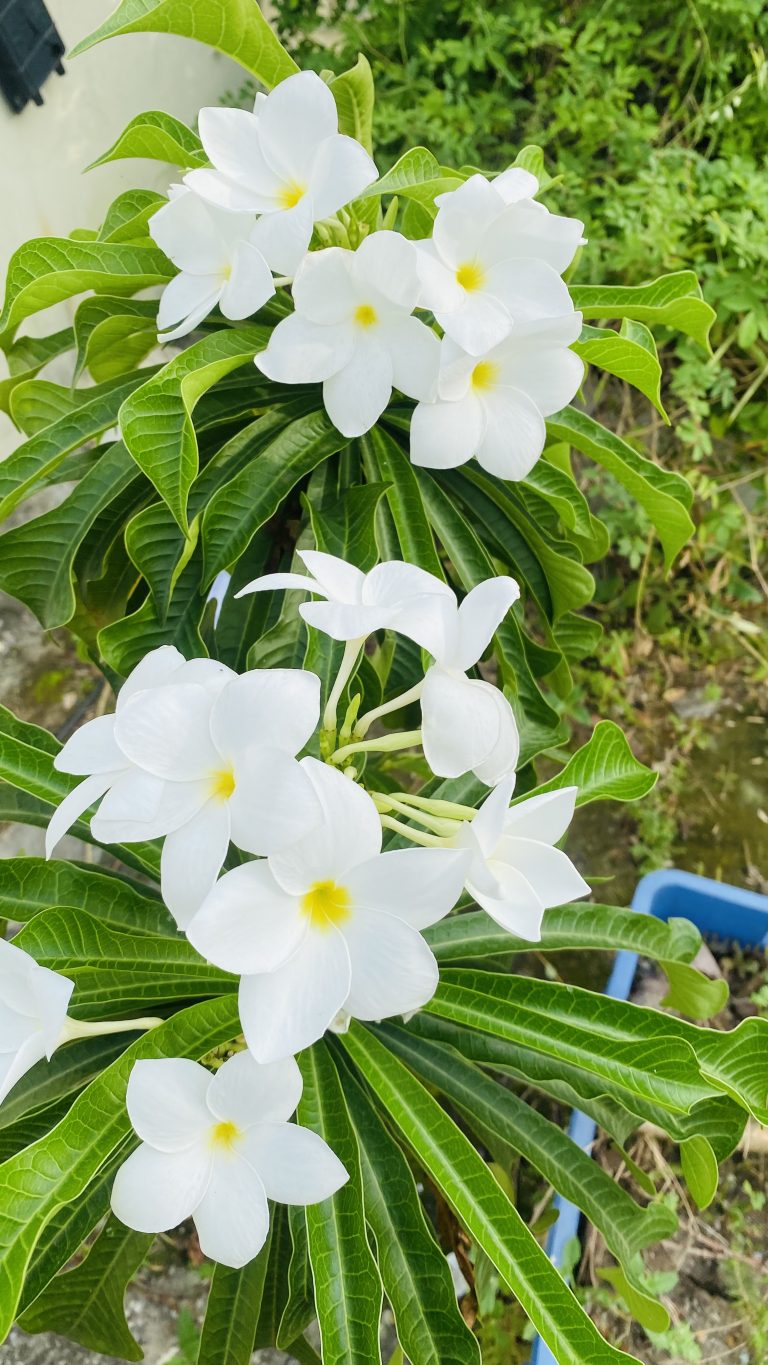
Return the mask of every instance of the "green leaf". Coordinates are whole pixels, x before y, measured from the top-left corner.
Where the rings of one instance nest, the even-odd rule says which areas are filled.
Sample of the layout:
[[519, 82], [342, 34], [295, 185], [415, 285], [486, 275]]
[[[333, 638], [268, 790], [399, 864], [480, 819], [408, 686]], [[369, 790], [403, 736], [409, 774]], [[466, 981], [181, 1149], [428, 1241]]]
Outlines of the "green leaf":
[[148, 237], [148, 220], [167, 202], [167, 198], [155, 191], [140, 189], [133, 189], [124, 192], [116, 198], [110, 206], [99, 231], [98, 240], [118, 243], [136, 241], [140, 242]]
[[330, 81], [329, 86], [336, 102], [339, 122], [339, 132], [360, 142], [368, 153], [372, 155], [372, 126], [374, 102], [374, 84], [370, 64], [361, 52], [354, 67], [336, 76]]
[[317, 548], [323, 552], [340, 557], [367, 573], [379, 560], [374, 531], [376, 511], [387, 486], [382, 484], [364, 484], [350, 487], [337, 498], [320, 508], [313, 500], [307, 499], [308, 512]]
[[427, 1223], [407, 1160], [360, 1087], [350, 1075], [343, 1085], [360, 1146], [366, 1219], [375, 1239], [377, 1258], [386, 1295], [394, 1316], [398, 1340], [414, 1365], [480, 1365], [479, 1345], [460, 1314], [448, 1264]]
[[97, 383], [110, 380], [137, 367], [157, 342], [157, 304], [155, 300], [126, 299], [97, 295], [85, 299], [77, 308], [74, 321], [74, 330], [77, 352], [74, 382], [78, 380], [84, 369], [88, 368]]
[[699, 1209], [705, 1209], [710, 1205], [716, 1193], [718, 1184], [718, 1162], [712, 1147], [704, 1136], [694, 1135], [680, 1142], [680, 1154], [683, 1175], [689, 1190]]
[[643, 508], [657, 531], [664, 551], [665, 567], [669, 567], [680, 550], [689, 540], [694, 528], [688, 509], [692, 499], [691, 487], [681, 476], [665, 470], [637, 452], [628, 444], [585, 413], [569, 407], [547, 420], [548, 433], [557, 440], [568, 442], [612, 474]]
[[709, 332], [716, 316], [714, 310], [703, 300], [697, 276], [694, 271], [681, 271], [663, 276], [652, 282], [641, 286], [572, 285], [570, 289], [575, 309], [582, 312], [586, 319], [619, 319], [628, 318], [648, 324], [662, 324], [678, 330], [691, 337], [709, 351]]
[[409, 458], [394, 439], [378, 427], [373, 427], [367, 438], [378, 466], [381, 478], [388, 486], [387, 496], [404, 560], [416, 565], [442, 579], [444, 574], [435, 546], [432, 531], [417, 477]]
[[177, 34], [197, 40], [231, 57], [269, 88], [299, 69], [279, 42], [255, 0], [205, 0], [205, 4], [191, 6], [184, 0], [122, 0], [116, 10], [99, 28], [75, 45], [69, 54], [71, 59], [109, 37], [135, 32], [156, 32]]
[[586, 362], [593, 364], [628, 383], [649, 399], [668, 425], [669, 421], [661, 400], [661, 368], [654, 339], [648, 328], [641, 322], [624, 317], [620, 331], [585, 326], [578, 341], [570, 348]]
[[150, 650], [171, 643], [187, 658], [207, 656], [208, 651], [200, 630], [201, 621], [206, 608], [207, 596], [201, 589], [202, 555], [196, 549], [176, 580], [170, 608], [161, 621], [149, 595], [137, 610], [122, 619], [114, 621], [98, 632], [98, 648], [104, 662], [124, 678]]
[[157, 489], [184, 533], [188, 531], [186, 510], [188, 493], [198, 472], [198, 445], [191, 414], [203, 394], [228, 373], [250, 361], [265, 344], [268, 334], [264, 328], [249, 326], [218, 332], [205, 337], [177, 355], [123, 404], [119, 416], [123, 439], [133, 458]]
[[428, 211], [430, 221], [435, 214], [434, 199], [439, 194], [456, 189], [463, 181], [464, 177], [457, 172], [441, 167], [432, 153], [425, 148], [417, 147], [406, 152], [384, 176], [362, 192], [361, 199], [393, 194], [412, 200], [421, 208]]
[[124, 1296], [129, 1283], [148, 1253], [154, 1238], [127, 1228], [111, 1215], [86, 1257], [76, 1267], [55, 1277], [18, 1322], [25, 1332], [55, 1332], [90, 1350], [119, 1357], [127, 1361], [143, 1360], [143, 1351], [128, 1328], [124, 1312]]
[[200, 1365], [250, 1365], [269, 1259], [271, 1233], [258, 1256], [240, 1269], [233, 1269], [221, 1264], [215, 1266], [199, 1348], [198, 1359]]
[[296, 1338], [302, 1334], [314, 1316], [314, 1292], [311, 1265], [309, 1255], [305, 1208], [298, 1206], [290, 1206], [286, 1209], [291, 1241], [291, 1250], [286, 1283], [286, 1300], [275, 1338], [275, 1344], [282, 1349], [287, 1348]]
[[128, 879], [92, 865], [55, 860], [47, 861], [37, 857], [11, 857], [0, 860], [0, 917], [25, 923], [52, 906], [77, 908], [119, 931], [141, 934], [176, 936], [176, 926], [159, 897], [151, 894], [148, 888]]
[[672, 1009], [696, 1019], [709, 1019], [721, 1011], [729, 997], [729, 987], [726, 979], [709, 979], [689, 964], [663, 961], [661, 964], [668, 978], [669, 989], [661, 1004], [666, 1007]]
[[646, 1331], [666, 1332], [670, 1321], [668, 1312], [661, 1303], [645, 1294], [629, 1282], [620, 1266], [600, 1268], [597, 1273], [599, 1278], [611, 1283], [623, 1299], [632, 1317], [636, 1319]]
[[37, 312], [85, 291], [131, 293], [169, 280], [176, 270], [164, 254], [153, 246], [51, 238], [40, 238], [27, 241], [12, 256], [8, 268], [5, 297], [0, 322], [0, 340], [4, 332], [12, 333], [22, 320]]
[[420, 1082], [370, 1033], [354, 1022], [341, 1041], [467, 1232], [491, 1260], [560, 1365], [617, 1365], [634, 1359], [605, 1343], [477, 1151]]
[[[76, 1099], [69, 1113], [49, 1135], [0, 1167], [0, 1185], [5, 1192], [0, 1213], [0, 1340], [5, 1338], [15, 1316], [25, 1272], [44, 1228], [65, 1204], [77, 1212], [78, 1201], [113, 1154], [122, 1149], [131, 1127], [125, 1106], [126, 1083], [135, 1060], [144, 1057], [188, 1057], [196, 1059], [236, 1036], [239, 1029], [236, 998], [232, 996], [197, 1004], [170, 1019], [135, 1042]], [[63, 1257], [53, 1269], [58, 1269], [73, 1253], [64, 1238]]]
[[22, 336], [6, 348], [5, 356], [10, 377], [0, 380], [0, 410], [10, 415], [11, 398], [17, 386], [32, 379], [49, 362], [73, 347], [73, 333], [71, 328], [66, 328], [48, 336], [40, 338], [28, 336]]
[[576, 801], [577, 807], [599, 800], [634, 801], [644, 796], [655, 786], [658, 775], [635, 758], [620, 727], [608, 720], [598, 722], [589, 741], [578, 750], [556, 776], [520, 797], [513, 799], [513, 805], [536, 795], [570, 786], [578, 787]]
[[380, 1360], [379, 1329], [382, 1295], [380, 1278], [367, 1241], [358, 1147], [336, 1068], [324, 1042], [319, 1042], [299, 1056], [305, 1086], [298, 1110], [299, 1122], [322, 1136], [349, 1172], [349, 1181], [331, 1198], [306, 1207], [308, 1237], [324, 1365], [373, 1365]]
[[98, 166], [125, 158], [142, 158], [166, 162], [186, 170], [207, 165], [207, 159], [199, 139], [194, 132], [174, 116], [165, 112], [152, 110], [138, 114], [129, 122], [116, 141], [109, 149], [86, 168], [90, 170]]

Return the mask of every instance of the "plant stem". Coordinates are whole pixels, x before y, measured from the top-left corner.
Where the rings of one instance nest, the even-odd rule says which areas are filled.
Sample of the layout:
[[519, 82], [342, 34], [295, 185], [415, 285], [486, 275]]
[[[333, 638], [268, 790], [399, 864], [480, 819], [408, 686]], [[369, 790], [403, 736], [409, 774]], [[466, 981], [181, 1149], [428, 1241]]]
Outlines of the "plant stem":
[[394, 811], [416, 821], [436, 834], [450, 839], [455, 834], [458, 822], [444, 818], [440, 818], [423, 811], [419, 811], [406, 804], [404, 800], [390, 794], [375, 792], [370, 792], [372, 797], [380, 813], [387, 814]]
[[415, 747], [421, 742], [421, 729], [412, 731], [401, 732], [367, 741], [357, 742], [346, 745], [335, 751], [330, 757], [330, 761], [335, 764], [343, 763], [347, 757], [358, 753], [371, 752], [384, 752]]
[[343, 658], [338, 673], [327, 701], [323, 717], [323, 730], [332, 731], [336, 729], [337, 708], [344, 688], [355, 666], [360, 649], [364, 643], [364, 637], [346, 641]]
[[160, 1017], [148, 1017], [111, 1021], [88, 1021], [76, 1020], [67, 1015], [57, 1046], [76, 1039], [99, 1036], [130, 1031], [145, 1031], [155, 1028], [166, 1021]]
[[404, 693], [377, 707], [372, 709], [361, 717], [355, 727], [355, 733], [359, 738], [363, 738], [374, 721], [419, 699], [424, 685], [424, 678], [422, 680]]
[[418, 809], [422, 809], [439, 816], [443, 815], [450, 819], [465, 820], [472, 820], [478, 812], [471, 806], [439, 799], [420, 796], [410, 793], [400, 792], [398, 799]]
[[449, 842], [447, 839], [421, 831], [415, 829], [383, 813], [380, 818], [382, 826], [399, 834], [416, 844], [427, 847], [447, 847]]

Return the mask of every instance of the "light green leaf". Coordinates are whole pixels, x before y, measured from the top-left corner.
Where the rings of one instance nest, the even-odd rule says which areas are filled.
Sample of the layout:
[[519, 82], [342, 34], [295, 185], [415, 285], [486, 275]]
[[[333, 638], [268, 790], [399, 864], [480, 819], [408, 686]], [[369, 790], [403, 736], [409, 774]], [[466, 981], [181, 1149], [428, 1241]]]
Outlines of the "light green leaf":
[[665, 325], [680, 331], [698, 341], [706, 350], [710, 350], [708, 335], [716, 316], [714, 310], [703, 300], [699, 283], [695, 272], [687, 270], [663, 276], [652, 282], [639, 286], [571, 285], [570, 290], [575, 308], [583, 313], [585, 319], [619, 319], [628, 318], [644, 323]]
[[381, 478], [388, 486], [387, 498], [394, 522], [403, 558], [442, 579], [445, 575], [436, 550], [432, 531], [417, 477], [408, 457], [395, 440], [378, 427], [374, 427], [366, 439], [377, 463]]
[[333, 1197], [306, 1208], [308, 1239], [324, 1365], [374, 1365], [381, 1360], [379, 1330], [382, 1296], [381, 1281], [367, 1241], [358, 1146], [346, 1105], [339, 1075], [324, 1042], [319, 1042], [298, 1056], [305, 1085], [298, 1111], [299, 1122], [322, 1136], [349, 1172], [349, 1180]]
[[570, 348], [586, 362], [593, 364], [628, 383], [645, 395], [669, 425], [669, 421], [661, 400], [661, 368], [654, 339], [651, 333], [643, 323], [624, 317], [620, 331], [585, 326], [579, 340]]
[[49, 336], [41, 338], [26, 336], [20, 337], [7, 348], [5, 355], [9, 376], [0, 380], [0, 410], [10, 415], [11, 407], [11, 398], [17, 386], [32, 379], [49, 362], [72, 348], [74, 341], [72, 328], [65, 328]]
[[90, 170], [98, 166], [125, 158], [142, 158], [163, 161], [184, 169], [196, 168], [207, 165], [207, 159], [198, 136], [183, 123], [172, 115], [161, 111], [146, 111], [137, 115], [129, 122], [116, 141], [109, 149], [86, 168]]
[[655, 786], [658, 775], [635, 758], [621, 728], [610, 721], [600, 721], [595, 729], [589, 741], [579, 749], [557, 775], [523, 796], [513, 799], [513, 805], [536, 795], [570, 786], [578, 787], [576, 802], [578, 807], [599, 800], [634, 801], [644, 796]]
[[151, 894], [148, 888], [127, 878], [90, 865], [57, 860], [47, 861], [37, 857], [11, 857], [0, 860], [0, 917], [25, 923], [52, 906], [78, 908], [114, 929], [128, 933], [176, 937], [177, 928], [159, 897]]
[[250, 1365], [269, 1261], [271, 1233], [258, 1256], [241, 1268], [236, 1270], [219, 1263], [215, 1266], [198, 1353], [199, 1365]]
[[136, 368], [157, 343], [157, 303], [153, 300], [124, 299], [98, 295], [87, 298], [78, 306], [74, 321], [74, 330], [77, 347], [77, 356], [74, 380], [78, 380], [84, 369], [88, 368], [97, 383], [107, 381]]
[[122, 0], [116, 10], [99, 28], [75, 45], [68, 56], [74, 57], [109, 37], [135, 32], [156, 32], [177, 34], [194, 39], [218, 50], [231, 57], [269, 88], [298, 70], [296, 64], [279, 42], [255, 0], [206, 0], [204, 5], [189, 5], [186, 0]]
[[354, 67], [336, 76], [330, 81], [329, 86], [336, 102], [339, 121], [339, 132], [360, 142], [368, 153], [372, 155], [372, 125], [374, 102], [374, 84], [370, 64], [361, 52]]
[[718, 1184], [718, 1162], [712, 1147], [703, 1135], [695, 1135], [680, 1142], [680, 1152], [683, 1175], [689, 1190], [699, 1209], [705, 1209], [710, 1205], [716, 1193]]
[[477, 1151], [424, 1087], [392, 1053], [369, 1032], [355, 1022], [341, 1041], [468, 1233], [491, 1260], [560, 1365], [618, 1365], [637, 1361], [605, 1343]]
[[695, 1019], [708, 1019], [720, 1012], [727, 1002], [729, 995], [728, 981], [724, 978], [710, 979], [688, 964], [672, 962], [662, 962], [661, 964], [668, 978], [669, 989], [661, 1004]]
[[393, 194], [415, 201], [421, 209], [427, 210], [430, 218], [435, 215], [434, 200], [437, 195], [456, 189], [463, 181], [464, 177], [457, 172], [441, 167], [432, 153], [425, 148], [417, 147], [406, 152], [383, 177], [363, 191], [361, 199]]
[[166, 197], [156, 192], [142, 189], [133, 189], [124, 192], [113, 202], [107, 212], [98, 234], [98, 240], [117, 243], [130, 242], [140, 242], [148, 238], [148, 221], [167, 201]]

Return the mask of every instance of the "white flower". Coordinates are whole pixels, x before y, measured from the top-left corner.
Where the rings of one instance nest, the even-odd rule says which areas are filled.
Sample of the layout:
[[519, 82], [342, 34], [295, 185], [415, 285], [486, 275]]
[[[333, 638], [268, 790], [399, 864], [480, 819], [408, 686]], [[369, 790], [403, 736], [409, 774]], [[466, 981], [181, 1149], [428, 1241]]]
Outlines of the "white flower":
[[302, 1076], [293, 1057], [262, 1067], [245, 1051], [227, 1060], [213, 1076], [199, 1063], [182, 1059], [138, 1060], [132, 1069], [125, 1098], [131, 1122], [142, 1143], [117, 1172], [111, 1196], [113, 1212], [127, 1226], [142, 1232], [165, 1232], [192, 1216], [203, 1252], [211, 1259], [237, 1269], [256, 1257], [266, 1239], [269, 1225], [268, 1198], [283, 1203], [305, 1205], [325, 1200], [344, 1184], [349, 1174], [320, 1136], [288, 1121], [302, 1095]]
[[554, 846], [571, 823], [578, 788], [570, 787], [535, 796], [509, 808], [514, 782], [513, 778], [504, 781], [488, 796], [473, 820], [463, 825], [460, 835], [460, 845], [472, 851], [472, 860], [466, 882], [467, 888], [479, 905], [503, 928], [529, 941], [538, 941], [541, 936], [541, 923], [545, 909], [572, 901], [589, 893], [590, 889], [566, 854]]
[[221, 878], [187, 929], [189, 939], [202, 954], [220, 967], [240, 974], [239, 1015], [248, 1046], [262, 1063], [299, 1051], [319, 1038], [343, 1010], [358, 1019], [373, 1020], [420, 1008], [432, 997], [439, 977], [435, 958], [419, 931], [442, 918], [454, 905], [466, 875], [467, 855], [464, 850], [417, 848], [381, 853], [382, 830], [376, 807], [366, 792], [337, 770], [308, 757], [301, 761], [322, 805], [323, 817], [307, 836], [280, 854], [238, 867]]
[[423, 632], [418, 642], [431, 652], [436, 662], [428, 669], [421, 694], [422, 740], [425, 756], [434, 774], [444, 777], [456, 777], [470, 770], [483, 782], [493, 786], [515, 770], [519, 754], [519, 736], [512, 708], [500, 689], [485, 681], [467, 677], [467, 672], [482, 656], [498, 626], [519, 595], [519, 587], [513, 578], [500, 576], [475, 586], [458, 606], [447, 598], [438, 598], [428, 631]]
[[371, 428], [388, 404], [393, 386], [412, 398], [428, 401], [435, 397], [440, 354], [438, 338], [431, 328], [411, 315], [418, 298], [417, 252], [413, 244], [394, 231], [379, 231], [367, 237], [355, 252], [335, 247], [307, 255], [293, 284], [294, 313], [276, 325], [266, 350], [256, 357], [256, 365], [272, 380], [288, 384], [322, 382], [324, 406], [337, 429], [346, 437], [360, 436]]
[[420, 305], [430, 309], [446, 333], [468, 352], [479, 356], [504, 339], [515, 323], [562, 315], [572, 309], [569, 293], [559, 274], [568, 265], [581, 238], [582, 223], [553, 215], [530, 197], [539, 189], [535, 177], [519, 168], [511, 168], [491, 183], [479, 174], [473, 175], [456, 190], [439, 196], [432, 238], [417, 243], [422, 286]]
[[435, 596], [455, 600], [453, 592], [445, 582], [414, 565], [399, 561], [385, 561], [366, 573], [336, 556], [318, 551], [298, 550], [297, 554], [309, 571], [309, 576], [293, 573], [268, 574], [252, 581], [239, 591], [238, 597], [257, 591], [300, 590], [313, 594], [325, 600], [302, 604], [298, 610], [305, 621], [334, 639], [343, 641], [361, 639], [378, 630], [388, 627], [408, 636], [414, 630], [420, 635], [419, 624], [432, 613]]
[[168, 341], [190, 333], [218, 304], [225, 318], [236, 320], [247, 318], [257, 311], [275, 291], [272, 275], [264, 256], [254, 243], [255, 220], [252, 214], [233, 214], [217, 209], [184, 186], [171, 186], [168, 203], [150, 218], [148, 228], [153, 239], [180, 271], [164, 289], [159, 305], [158, 326], [161, 341]]
[[74, 984], [70, 979], [37, 964], [28, 953], [0, 938], [0, 1104], [22, 1076], [44, 1057], [50, 1059], [55, 1049], [64, 1038], [67, 1011]]
[[292, 276], [309, 246], [314, 223], [332, 215], [360, 194], [378, 176], [375, 164], [357, 141], [338, 133], [338, 117], [333, 94], [314, 72], [301, 72], [282, 81], [270, 94], [257, 96], [253, 113], [233, 108], [203, 108], [199, 116], [199, 135], [214, 169], [199, 169], [186, 174], [185, 183], [224, 210], [262, 214], [254, 240], [274, 270]]
[[562, 316], [515, 324], [508, 338], [479, 357], [467, 354], [448, 337], [443, 339], [437, 402], [418, 404], [411, 419], [410, 452], [413, 464], [433, 468], [452, 468], [476, 456], [480, 465], [490, 473], [504, 479], [519, 480], [527, 475], [540, 456], [546, 440], [545, 418], [563, 408], [576, 394], [583, 376], [583, 362], [568, 347], [577, 340], [581, 330], [581, 314], [572, 312]]
[[220, 872], [230, 840], [249, 853], [266, 854], [296, 840], [319, 815], [315, 793], [295, 757], [311, 737], [319, 718], [319, 679], [312, 673], [291, 669], [257, 670], [238, 676], [223, 665], [202, 659], [185, 662], [176, 649], [165, 647], [147, 656], [123, 685], [115, 714], [91, 721], [70, 738], [54, 762], [59, 771], [89, 775], [61, 805], [50, 823], [47, 838], [48, 855], [71, 823], [99, 796], [104, 796], [90, 827], [99, 842], [134, 842], [166, 835], [161, 862], [163, 898], [181, 928], [199, 906]]

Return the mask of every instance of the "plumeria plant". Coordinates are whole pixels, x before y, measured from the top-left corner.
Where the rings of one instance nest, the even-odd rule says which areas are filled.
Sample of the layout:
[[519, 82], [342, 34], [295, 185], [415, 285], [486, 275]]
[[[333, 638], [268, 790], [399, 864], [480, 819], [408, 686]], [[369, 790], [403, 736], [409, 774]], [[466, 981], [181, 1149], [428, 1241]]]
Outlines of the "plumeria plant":
[[[54, 1331], [125, 1361], [142, 1358], [123, 1315], [124, 1290], [158, 1235], [192, 1218], [203, 1253], [216, 1263], [200, 1348], [200, 1365], [248, 1365], [254, 1348], [275, 1343], [299, 1362], [378, 1363], [383, 1298], [393, 1311], [398, 1358], [420, 1365], [477, 1365], [479, 1343], [457, 1305], [448, 1257], [457, 1256], [469, 1282], [479, 1257], [489, 1261], [562, 1365], [616, 1365], [631, 1358], [603, 1340], [516, 1206], [506, 1174], [519, 1157], [587, 1214], [616, 1260], [611, 1282], [643, 1323], [660, 1331], [666, 1317], [642, 1260], [646, 1246], [671, 1232], [676, 1216], [646, 1179], [636, 1197], [567, 1138], [549, 1101], [591, 1113], [622, 1155], [635, 1128], [650, 1121], [677, 1141], [692, 1198], [705, 1205], [749, 1115], [768, 1120], [768, 1023], [751, 1017], [730, 1034], [703, 1027], [727, 991], [692, 965], [701, 941], [693, 926], [589, 901], [590, 887], [561, 845], [577, 805], [642, 797], [655, 779], [606, 720], [579, 749], [570, 743], [570, 664], [599, 651], [600, 628], [586, 612], [609, 537], [578, 486], [581, 461], [601, 463], [647, 513], [670, 565], [692, 530], [689, 487], [594, 419], [579, 395], [587, 363], [632, 383], [661, 410], [653, 323], [706, 342], [711, 314], [687, 271], [634, 288], [585, 288], [576, 279], [585, 226], [558, 214], [539, 150], [523, 147], [512, 167], [447, 167], [418, 147], [380, 176], [372, 143], [373, 80], [366, 60], [335, 79], [297, 70], [252, 0], [125, 0], [81, 49], [122, 33], [156, 30], [196, 37], [233, 57], [265, 87], [253, 109], [201, 109], [196, 131], [158, 110], [139, 114], [97, 164], [136, 156], [170, 164], [168, 193], [123, 192], [98, 227], [24, 244], [10, 261], [0, 333], [9, 368], [0, 402], [26, 438], [0, 468], [0, 514], [23, 510], [0, 538], [0, 586], [28, 605], [46, 628], [66, 627], [106, 679], [100, 707], [65, 741], [0, 710], [1, 818], [45, 827], [47, 858], [9, 857], [0, 865], [0, 912], [13, 928], [0, 950], [0, 1330]], [[666, 1013], [515, 971], [516, 953], [534, 944], [542, 955], [630, 948], [659, 961], [669, 980]], [[43, 337], [25, 332], [28, 318], [79, 295], [71, 326]], [[40, 377], [50, 360], [72, 355], [71, 385]], [[51, 511], [24, 517], [26, 498], [54, 487]], [[67, 833], [93, 847], [91, 861], [68, 859]]]

